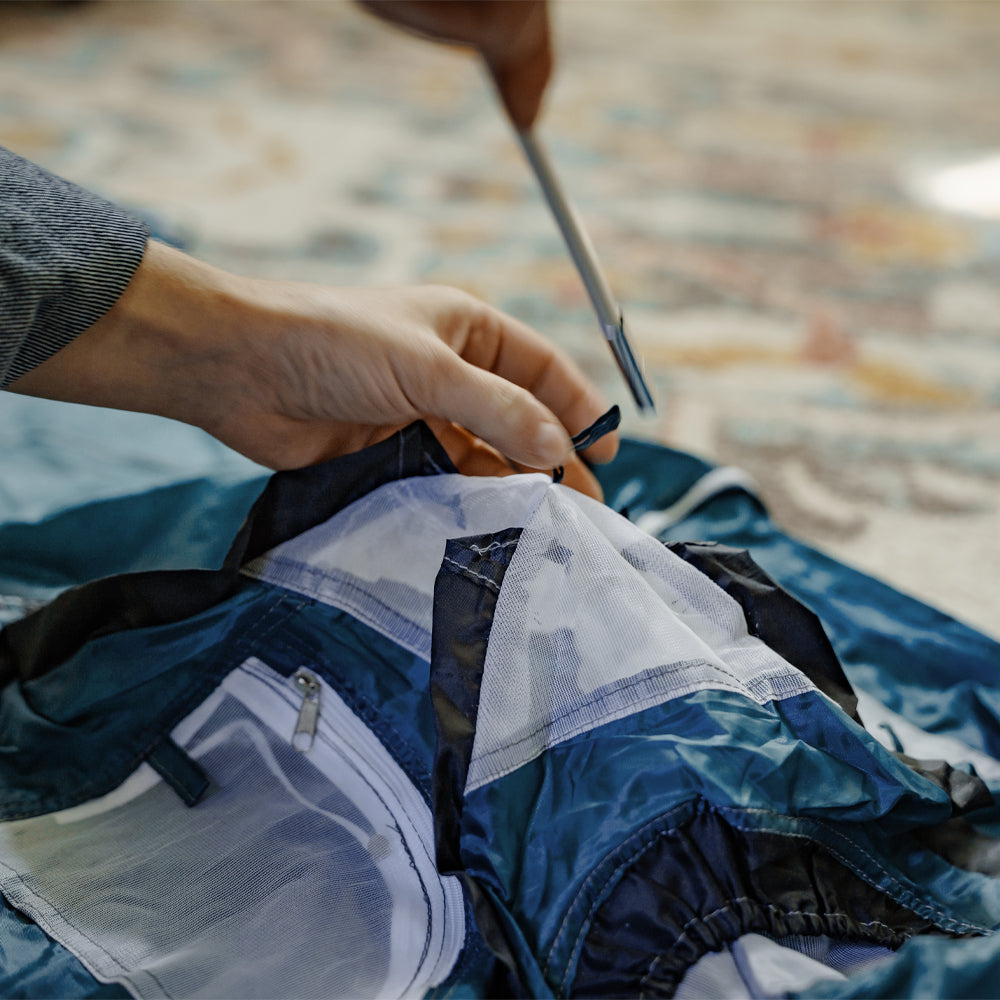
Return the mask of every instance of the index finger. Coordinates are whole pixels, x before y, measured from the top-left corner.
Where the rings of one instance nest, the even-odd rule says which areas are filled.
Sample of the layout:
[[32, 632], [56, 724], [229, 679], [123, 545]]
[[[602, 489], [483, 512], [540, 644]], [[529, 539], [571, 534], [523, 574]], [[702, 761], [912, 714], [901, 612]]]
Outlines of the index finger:
[[[529, 326], [480, 302], [482, 312], [465, 330], [459, 342], [452, 345], [464, 360], [497, 375], [527, 390], [552, 411], [571, 436], [589, 426], [608, 409], [608, 403], [603, 394], [583, 373], [565, 351], [547, 340]], [[601, 463], [614, 459], [618, 446], [618, 434], [612, 432], [587, 449], [586, 456], [590, 462]]]

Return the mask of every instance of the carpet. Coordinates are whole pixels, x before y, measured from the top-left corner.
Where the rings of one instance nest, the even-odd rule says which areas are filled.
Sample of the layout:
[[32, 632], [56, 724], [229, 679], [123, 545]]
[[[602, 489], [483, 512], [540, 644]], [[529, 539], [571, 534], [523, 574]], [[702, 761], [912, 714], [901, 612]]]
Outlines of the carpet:
[[566, 348], [625, 412], [624, 431], [748, 470], [783, 528], [996, 636], [1000, 631], [1000, 184], [1000, 81], [1000, 5], [987, 2], [564, 2], [553, 5], [558, 67], [540, 129], [588, 226], [658, 398], [658, 416], [642, 421], [634, 411], [548, 213], [474, 58], [394, 32], [348, 3], [173, 2], [0, 5], [0, 144], [153, 217], [160, 229], [211, 263], [244, 273], [338, 284], [444, 283], [458, 285], [525, 320]]

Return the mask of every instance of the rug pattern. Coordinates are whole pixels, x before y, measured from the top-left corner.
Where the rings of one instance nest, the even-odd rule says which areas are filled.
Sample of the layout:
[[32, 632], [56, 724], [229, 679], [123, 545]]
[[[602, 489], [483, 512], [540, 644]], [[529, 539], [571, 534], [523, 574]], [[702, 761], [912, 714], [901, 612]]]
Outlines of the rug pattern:
[[635, 415], [551, 222], [474, 59], [392, 32], [347, 3], [179, 2], [166, 3], [2, 4], [0, 13], [0, 143], [153, 216], [198, 256], [244, 273], [344, 284], [450, 283], [463, 287], [531, 323], [567, 349], [626, 411], [625, 430], [749, 470], [784, 528], [997, 635], [1000, 629], [1000, 188], [951, 170], [996, 155], [1000, 123], [1000, 5], [992, 3], [590, 2], [558, 2], [553, 13], [560, 62], [541, 128], [590, 229], [656, 391], [660, 412], [648, 423]]

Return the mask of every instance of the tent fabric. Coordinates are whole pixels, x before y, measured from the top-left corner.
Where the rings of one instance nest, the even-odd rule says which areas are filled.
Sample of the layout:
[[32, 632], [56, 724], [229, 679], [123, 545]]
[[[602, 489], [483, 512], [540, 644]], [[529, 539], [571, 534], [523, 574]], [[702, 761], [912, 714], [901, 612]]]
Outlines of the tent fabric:
[[[485, 481], [458, 477], [426, 428], [417, 425], [363, 454], [271, 479], [220, 570], [156, 572], [90, 584], [3, 630], [0, 657], [8, 682], [0, 693], [1, 883], [9, 904], [0, 914], [4, 995], [28, 995], [45, 968], [66, 995], [98, 995], [123, 983], [135, 995], [225, 995], [219, 970], [243, 960], [213, 948], [214, 967], [183, 961], [184, 941], [145, 957], [104, 941], [124, 968], [106, 966], [52, 916], [83, 904], [54, 896], [73, 891], [25, 848], [27, 830], [95, 821], [154, 798], [186, 827], [222, 804], [238, 780], [209, 756], [250, 731], [241, 709], [200, 738], [192, 723], [240, 678], [255, 672], [273, 706], [259, 711], [263, 768], [278, 754], [307, 786], [314, 773], [292, 744], [296, 673], [306, 668], [321, 687], [319, 718], [329, 709], [387, 766], [406, 812], [421, 815], [417, 840], [367, 830], [351, 807], [328, 812], [381, 872], [408, 842], [435, 854], [415, 897], [452, 899], [443, 911], [425, 907], [424, 946], [401, 940], [386, 974], [357, 986], [369, 995], [580, 995], [672, 995], [719, 948], [756, 956], [753, 934], [788, 942], [827, 940], [829, 953], [867, 942], [876, 967], [817, 979], [809, 962], [808, 995], [887, 995], [931, 962], [939, 996], [981, 995], [998, 968], [995, 931], [1000, 918], [993, 823], [1000, 734], [988, 680], [999, 659], [991, 641], [781, 535], [742, 484], [705, 492], [679, 523], [658, 524], [662, 539], [706, 538], [750, 548], [755, 562], [718, 546], [662, 544], [611, 511], [537, 475]], [[694, 458], [628, 442], [619, 461], [601, 474], [610, 503], [635, 518], [673, 507], [712, 470]], [[295, 962], [299, 996], [331, 989], [291, 944], [273, 963]], [[92, 912], [74, 917], [77, 932], [103, 941], [108, 918], [91, 888]], [[185, 911], [192, 894], [159, 882], [151, 900], [160, 912]], [[150, 984], [150, 965], [179, 970], [166, 989]], [[949, 747], [946, 763], [917, 762], [922, 746]], [[374, 948], [391, 920], [350, 949]], [[947, 652], [952, 687], [932, 669]], [[275, 988], [265, 975], [246, 992]], [[266, 722], [281, 701], [282, 725]], [[199, 791], [197, 763], [211, 783]], [[131, 848], [145, 865], [143, 841]]]

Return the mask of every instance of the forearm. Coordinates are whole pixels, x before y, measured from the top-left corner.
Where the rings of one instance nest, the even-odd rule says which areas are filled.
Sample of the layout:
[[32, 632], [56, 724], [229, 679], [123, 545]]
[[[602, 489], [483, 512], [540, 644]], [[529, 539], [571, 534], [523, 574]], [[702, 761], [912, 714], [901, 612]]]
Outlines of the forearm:
[[101, 318], [118, 300], [141, 262], [149, 231], [146, 224], [105, 200], [49, 172], [0, 147], [0, 388], [4, 388], [55, 354]]
[[9, 386], [11, 392], [112, 408], [139, 410], [190, 422], [207, 423], [197, 417], [212, 407], [222, 388], [206, 384], [205, 373], [214, 358], [220, 383], [233, 379], [240, 369], [234, 358], [220, 356], [233, 341], [228, 329], [243, 313], [230, 290], [240, 280], [152, 240], [142, 260], [123, 292], [105, 313], [69, 343]]

